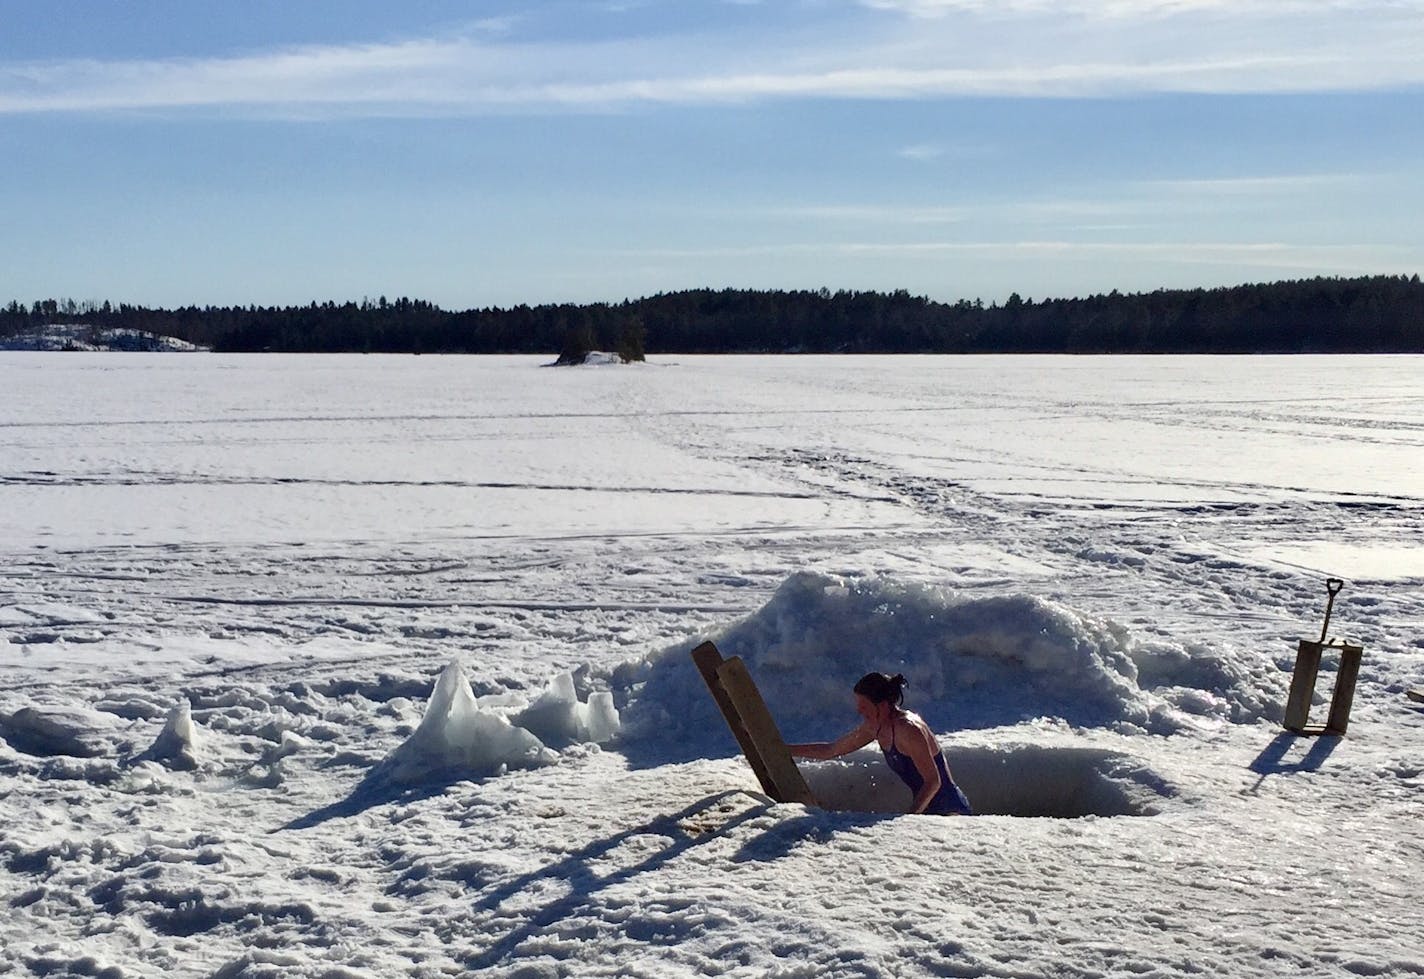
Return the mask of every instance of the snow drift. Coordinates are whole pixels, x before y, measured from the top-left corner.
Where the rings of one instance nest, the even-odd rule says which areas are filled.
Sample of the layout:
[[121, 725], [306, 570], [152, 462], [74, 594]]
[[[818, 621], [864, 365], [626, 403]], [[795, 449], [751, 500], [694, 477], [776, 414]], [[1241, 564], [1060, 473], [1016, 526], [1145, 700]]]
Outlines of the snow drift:
[[[1171, 733], [1205, 721], [1248, 721], [1271, 714], [1282, 682], [1271, 663], [1234, 653], [1230, 657], [1203, 647], [1138, 641], [1121, 625], [1089, 617], [1066, 606], [1028, 595], [967, 599], [935, 587], [872, 577], [854, 580], [802, 572], [788, 578], [763, 608], [712, 637], [725, 656], [743, 657], [788, 740], [825, 740], [855, 724], [851, 687], [867, 671], [902, 673], [908, 678], [907, 706], [921, 713], [936, 731], [996, 727], [1041, 717], [1057, 718], [1079, 727], [1104, 727], [1131, 733]], [[613, 682], [626, 701], [627, 739], [655, 741], [677, 755], [679, 745], [692, 757], [733, 747], [684, 644], [618, 668]]]

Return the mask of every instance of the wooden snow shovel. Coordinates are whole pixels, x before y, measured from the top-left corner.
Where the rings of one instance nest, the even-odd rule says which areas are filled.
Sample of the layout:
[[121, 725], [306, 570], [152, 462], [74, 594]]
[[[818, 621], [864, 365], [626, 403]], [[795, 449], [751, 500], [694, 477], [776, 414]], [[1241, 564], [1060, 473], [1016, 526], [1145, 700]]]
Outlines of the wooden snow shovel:
[[[1300, 640], [1282, 727], [1295, 733], [1310, 736], [1319, 735], [1344, 736], [1347, 731], [1354, 693], [1363, 653], [1363, 646], [1336, 640], [1327, 640], [1334, 600], [1344, 585], [1344, 580], [1332, 578], [1326, 581], [1328, 598], [1324, 623], [1319, 641]], [[1331, 649], [1339, 651], [1339, 665], [1327, 721], [1323, 726], [1308, 724], [1308, 716], [1323, 653]]]

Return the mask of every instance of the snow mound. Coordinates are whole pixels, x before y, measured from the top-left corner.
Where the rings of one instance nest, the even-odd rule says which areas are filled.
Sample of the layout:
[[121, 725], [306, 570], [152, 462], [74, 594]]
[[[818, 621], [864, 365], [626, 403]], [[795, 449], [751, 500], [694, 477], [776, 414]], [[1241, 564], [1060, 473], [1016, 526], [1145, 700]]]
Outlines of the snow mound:
[[1248, 656], [1229, 648], [1214, 648], [1198, 643], [1182, 645], [1159, 642], [1129, 642], [1129, 652], [1137, 669], [1137, 684], [1179, 710], [1190, 714], [1222, 716], [1234, 722], [1248, 722], [1262, 718], [1281, 721], [1287, 680], [1269, 658]]
[[[1171, 733], [1207, 720], [1251, 721], [1269, 712], [1280, 681], [1269, 662], [1239, 665], [1226, 655], [1162, 642], [1139, 644], [1124, 627], [1084, 615], [1066, 606], [1029, 595], [965, 598], [931, 586], [873, 577], [853, 580], [800, 572], [787, 579], [763, 608], [712, 637], [725, 657], [743, 657], [787, 740], [828, 740], [856, 723], [851, 686], [865, 672], [903, 673], [909, 681], [906, 702], [938, 731], [1005, 726], [1041, 717], [1059, 718], [1074, 726], [1107, 728], [1130, 733]], [[613, 681], [625, 699], [625, 739], [676, 743], [692, 757], [712, 751], [724, 753], [733, 745], [685, 646], [679, 645], [615, 670]]]
[[589, 366], [621, 365], [625, 362], [619, 354], [602, 351], [591, 351], [583, 357], [582, 365]]
[[415, 785], [439, 776], [458, 774], [478, 777], [499, 774], [514, 768], [532, 768], [553, 763], [558, 757], [531, 732], [510, 722], [504, 715], [480, 706], [458, 661], [446, 666], [434, 688], [421, 723], [414, 732], [383, 761], [374, 774], [393, 784]]
[[116, 727], [113, 716], [79, 706], [46, 706], [41, 708], [24, 707], [8, 715], [0, 713], [0, 736], [15, 750], [38, 757], [66, 756], [80, 758], [95, 758], [108, 754]]
[[625, 360], [621, 354], [614, 352], [593, 350], [587, 352], [577, 359], [566, 359], [562, 356], [552, 366], [591, 366], [598, 367], [603, 366], [622, 365], [638, 362]]

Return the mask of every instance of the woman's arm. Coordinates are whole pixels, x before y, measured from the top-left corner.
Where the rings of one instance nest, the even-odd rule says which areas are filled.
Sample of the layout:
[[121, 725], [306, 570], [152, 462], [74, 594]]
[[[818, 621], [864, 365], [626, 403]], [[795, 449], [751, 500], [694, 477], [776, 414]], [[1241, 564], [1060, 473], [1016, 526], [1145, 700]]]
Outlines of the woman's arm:
[[904, 747], [904, 752], [913, 762], [924, 782], [916, 794], [909, 810], [910, 813], [923, 813], [941, 787], [941, 779], [933, 758], [938, 746], [932, 747], [934, 738], [927, 732], [912, 722], [903, 722], [901, 727], [897, 728], [897, 732], [905, 735], [900, 742]]
[[841, 756], [864, 746], [874, 739], [875, 735], [874, 729], [866, 722], [832, 742], [807, 743], [787, 745], [792, 756], [813, 760], [828, 760]]

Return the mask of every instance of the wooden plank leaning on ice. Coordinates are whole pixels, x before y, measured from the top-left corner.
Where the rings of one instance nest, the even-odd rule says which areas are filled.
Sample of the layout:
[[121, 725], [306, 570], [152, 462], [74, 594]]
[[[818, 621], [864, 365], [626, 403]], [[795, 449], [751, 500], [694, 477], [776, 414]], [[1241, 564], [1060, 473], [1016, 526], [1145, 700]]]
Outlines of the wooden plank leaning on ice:
[[777, 802], [795, 802], [816, 806], [815, 799], [795, 763], [759, 691], [740, 656], [725, 660], [712, 642], [704, 642], [692, 651], [692, 656], [718, 707], [767, 795]]

